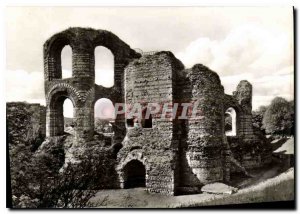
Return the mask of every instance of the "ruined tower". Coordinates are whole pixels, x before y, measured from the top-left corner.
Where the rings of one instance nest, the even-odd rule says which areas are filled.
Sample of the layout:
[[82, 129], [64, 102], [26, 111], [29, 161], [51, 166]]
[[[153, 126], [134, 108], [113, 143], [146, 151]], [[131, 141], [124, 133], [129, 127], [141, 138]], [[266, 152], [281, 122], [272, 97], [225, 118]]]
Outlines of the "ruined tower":
[[197, 103], [197, 114], [194, 116], [187, 119], [185, 124], [187, 131], [187, 135], [185, 139], [181, 141], [181, 155], [180, 159], [181, 169], [181, 187], [185, 189], [193, 187], [200, 187], [204, 184], [223, 180], [222, 158], [223, 144], [223, 137], [224, 133], [223, 128], [223, 122], [224, 118], [223, 111], [223, 105], [224, 89], [217, 74], [201, 64], [198, 64], [189, 69], [184, 70], [185, 77], [181, 77], [178, 81], [180, 81], [180, 87], [176, 90], [179, 90], [180, 96], [192, 103]]
[[[177, 175], [178, 171], [177, 161], [179, 140], [176, 135], [176, 131], [173, 118], [162, 117], [161, 112], [151, 116], [151, 126], [146, 127], [143, 123], [133, 126], [127, 121], [127, 132], [126, 137], [123, 142], [123, 146], [118, 155], [118, 163], [117, 170], [120, 176], [120, 184], [121, 188], [126, 187], [132, 176], [127, 166], [131, 163], [136, 163], [134, 167], [137, 169], [138, 161], [144, 168], [144, 175], [142, 168], [140, 171], [140, 176], [145, 178], [145, 185], [150, 192], [162, 193], [172, 195], [175, 193], [178, 182]], [[126, 69], [125, 74], [125, 92], [126, 96], [125, 101], [127, 106], [138, 102], [144, 104], [145, 106], [149, 103], [169, 104], [169, 110], [171, 110], [175, 100], [174, 94], [175, 92], [173, 87], [177, 73], [183, 69], [182, 63], [169, 52], [159, 52], [152, 55], [146, 55], [130, 63]]]

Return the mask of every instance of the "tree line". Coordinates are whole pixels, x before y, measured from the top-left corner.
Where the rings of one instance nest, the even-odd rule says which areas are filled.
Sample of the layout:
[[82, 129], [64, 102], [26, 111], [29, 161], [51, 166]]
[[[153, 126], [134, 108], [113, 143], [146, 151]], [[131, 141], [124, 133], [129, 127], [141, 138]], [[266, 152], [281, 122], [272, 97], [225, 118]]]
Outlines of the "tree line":
[[272, 135], [285, 136], [289, 136], [294, 135], [294, 123], [295, 113], [294, 100], [288, 101], [281, 97], [275, 97], [271, 102], [271, 104], [267, 106], [260, 106], [259, 109], [252, 112], [253, 116], [253, 123], [254, 127], [258, 128], [266, 134]]

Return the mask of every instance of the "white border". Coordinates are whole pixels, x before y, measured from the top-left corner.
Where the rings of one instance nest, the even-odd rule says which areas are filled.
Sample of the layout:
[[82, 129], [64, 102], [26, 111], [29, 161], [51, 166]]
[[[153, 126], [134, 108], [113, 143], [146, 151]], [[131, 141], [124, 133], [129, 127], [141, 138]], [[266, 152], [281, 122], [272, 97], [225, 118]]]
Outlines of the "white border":
[[[5, 174], [6, 166], [6, 141], [5, 136], [6, 130], [5, 117], [5, 96], [4, 92], [5, 74], [4, 76], [5, 68], [5, 51], [6, 53], [5, 45], [5, 28], [4, 23], [5, 7], [10, 6], [295, 6], [296, 9], [299, 9], [299, 1], [285, 0], [246, 0], [242, 1], [236, 0], [174, 0], [154, 0], [150, 1], [130, 0], [105, 0], [101, 1], [85, 0], [73, 0], [72, 2], [65, 0], [48, 0], [44, 1], [38, 0], [28, 0], [25, 2], [21, 0], [14, 0], [8, 1], [6, 0], [0, 4], [1, 18], [0, 27], [1, 31], [0, 56], [1, 61], [0, 62], [2, 73], [0, 80], [0, 94], [1, 104], [0, 111], [2, 120], [0, 124], [1, 135], [1, 154], [0, 152], [1, 160], [1, 193], [0, 204], [1, 213], [7, 213], [11, 211], [6, 208], [6, 178]], [[66, 210], [50, 210], [50, 212], [63, 212]], [[298, 86], [295, 88], [298, 92], [299, 79], [299, 75], [297, 75]], [[164, 212], [165, 210], [153, 210], [156, 212]], [[78, 213], [82, 213], [88, 210], [79, 210]], [[110, 210], [97, 210], [100, 212], [106, 212]], [[197, 212], [208, 212], [203, 210], [197, 210]], [[299, 133], [299, 125], [295, 133]], [[295, 63], [298, 64], [299, 54]], [[299, 26], [299, 22], [297, 22], [296, 30]], [[297, 93], [297, 100], [299, 100], [299, 93]], [[298, 154], [299, 147], [298, 145], [296, 153]], [[267, 212], [265, 211], [253, 211], [257, 212]], [[41, 210], [35, 212], [39, 213], [42, 212]], [[144, 211], [138, 210], [138, 212], [146, 212]], [[167, 210], [169, 211], [173, 212], [176, 210]], [[297, 102], [298, 110], [300, 108]], [[224, 212], [224, 210], [219, 210], [220, 212]], [[299, 37], [299, 33], [295, 34]], [[299, 46], [297, 42], [297, 50]], [[119, 210], [123, 212], [127, 210]], [[298, 177], [297, 182], [300, 181]], [[296, 145], [299, 142], [295, 142]], [[181, 212], [185, 212], [183, 209]], [[18, 210], [13, 212], [19, 212]], [[273, 212], [272, 210], [268, 212]]]

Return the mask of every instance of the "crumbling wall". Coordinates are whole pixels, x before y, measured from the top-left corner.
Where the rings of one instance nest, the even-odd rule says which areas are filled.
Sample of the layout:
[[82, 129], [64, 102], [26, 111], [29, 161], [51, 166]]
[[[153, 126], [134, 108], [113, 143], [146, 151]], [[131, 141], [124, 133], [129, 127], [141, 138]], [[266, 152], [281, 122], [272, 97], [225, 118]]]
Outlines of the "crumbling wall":
[[[110, 32], [102, 30], [96, 30], [88, 28], [71, 28], [54, 35], [44, 43], [44, 63], [45, 89], [47, 105], [47, 137], [62, 135], [64, 133], [63, 124], [63, 109], [62, 104], [67, 97], [73, 102], [74, 108], [75, 136], [77, 142], [84, 142], [93, 138], [94, 130], [94, 104], [98, 99], [106, 97], [107, 94], [112, 94], [111, 99], [113, 103], [124, 101], [123, 79], [125, 66], [133, 59], [141, 56], [138, 54], [116, 36]], [[110, 88], [111, 92], [106, 94], [107, 90], [102, 90], [102, 87], [95, 84], [95, 62], [94, 51], [97, 46], [103, 46], [111, 50], [114, 56], [114, 86]], [[72, 78], [62, 79], [61, 62], [61, 51], [65, 45], [70, 45], [72, 49]], [[124, 123], [124, 118], [117, 118], [115, 123], [117, 127], [123, 127], [115, 130], [116, 139], [120, 142], [124, 136]]]
[[252, 86], [248, 81], [244, 80], [242, 80], [238, 85], [235, 92], [233, 92], [233, 96], [237, 101], [239, 105], [242, 110], [242, 112], [240, 115], [240, 125], [239, 123], [240, 131], [240, 135], [245, 139], [250, 139], [253, 137], [252, 118]]
[[[190, 103], [197, 107], [197, 115], [189, 115], [187, 119], [169, 118], [161, 118], [161, 112], [152, 115], [151, 121], [152, 127], [143, 127], [143, 121], [135, 120], [133, 128], [129, 123], [125, 128], [126, 120], [125, 115], [118, 114], [113, 126], [114, 136], [112, 148], [117, 163], [116, 167], [121, 189], [127, 178], [125, 168], [134, 160], [139, 161], [145, 168], [146, 187], [151, 192], [162, 193], [172, 195], [180, 191], [198, 191], [203, 184], [229, 179], [229, 165], [227, 157], [230, 149], [235, 157], [246, 168], [258, 167], [270, 160], [270, 153], [266, 145], [259, 135], [254, 132], [252, 125], [252, 85], [246, 81], [241, 81], [233, 95], [225, 95], [218, 75], [203, 65], [198, 64], [189, 69], [184, 70], [183, 64], [170, 52], [152, 52], [142, 56], [138, 54], [111, 32], [86, 28], [70, 28], [51, 37], [44, 45], [44, 59], [46, 106], [47, 110], [46, 123], [46, 136], [51, 137], [64, 135], [63, 103], [66, 98], [70, 99], [74, 106], [74, 118], [75, 146], [70, 154], [71, 160], [77, 152], [80, 157], [82, 149], [94, 145], [94, 103], [101, 98], [109, 98], [114, 103], [124, 103], [128, 106], [139, 102], [144, 110], [148, 103], [168, 104], [168, 110], [172, 109], [175, 103]], [[95, 62], [94, 51], [97, 46], [103, 46], [109, 49], [114, 56], [114, 87], [107, 88], [95, 84]], [[224, 113], [230, 107], [236, 111], [236, 136], [228, 137], [229, 149], [224, 139]], [[65, 45], [70, 45], [72, 49], [72, 78], [62, 79], [61, 62], [61, 51]]]
[[185, 128], [186, 136], [181, 139], [181, 155], [180, 159], [181, 169], [181, 189], [188, 191], [194, 187], [200, 187], [204, 184], [216, 181], [219, 181], [223, 179], [222, 159], [223, 143], [223, 122], [224, 118], [223, 111], [223, 103], [224, 89], [217, 74], [201, 64], [198, 64], [178, 75], [177, 82], [178, 98], [182, 102], [189, 102], [197, 106], [197, 112], [196, 116], [190, 115], [188, 119], [183, 122]]
[[[238, 85], [232, 96], [228, 95], [225, 95], [224, 104], [226, 110], [230, 107], [235, 108], [237, 115], [237, 127], [238, 127], [236, 136], [227, 136], [231, 151], [235, 158], [245, 169], [249, 169], [258, 168], [268, 164], [271, 162], [271, 153], [270, 146], [266, 138], [259, 132], [254, 130], [252, 123], [252, 86], [247, 80], [242, 80]], [[231, 168], [231, 172], [240, 171], [232, 165]]]
[[[124, 146], [118, 154], [118, 163], [117, 169], [120, 176], [121, 186], [122, 188], [126, 179], [124, 172], [124, 167], [132, 160], [138, 160], [143, 163], [146, 169], [146, 186], [148, 191], [167, 194], [171, 195], [175, 194], [176, 178], [176, 159], [178, 155], [178, 145], [179, 141], [175, 138], [172, 118], [161, 118], [161, 113], [152, 115], [152, 128], [143, 128], [141, 125], [133, 127], [127, 127], [127, 133], [123, 144]], [[183, 65], [169, 52], [160, 52], [153, 55], [148, 55], [134, 61], [127, 66], [125, 76], [125, 83], [126, 105], [132, 105], [135, 103], [142, 103], [144, 107], [149, 103], [168, 103], [171, 110], [174, 102], [173, 87], [173, 81], [176, 70], [183, 69]]]

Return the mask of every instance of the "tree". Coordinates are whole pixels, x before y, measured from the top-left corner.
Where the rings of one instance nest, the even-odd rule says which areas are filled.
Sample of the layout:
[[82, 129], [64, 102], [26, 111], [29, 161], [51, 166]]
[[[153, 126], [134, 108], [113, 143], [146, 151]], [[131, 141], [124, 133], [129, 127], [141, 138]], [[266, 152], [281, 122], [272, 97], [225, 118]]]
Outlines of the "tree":
[[264, 114], [263, 119], [263, 128], [265, 128], [267, 134], [273, 134], [290, 135], [293, 124], [293, 110], [289, 102], [283, 98], [279, 97], [275, 97], [277, 98], [274, 98]]
[[260, 106], [258, 109], [258, 110], [253, 111], [252, 114], [252, 122], [253, 126], [264, 132], [265, 132], [263, 125], [263, 118], [264, 114], [266, 111], [268, 107], [269, 106]]

